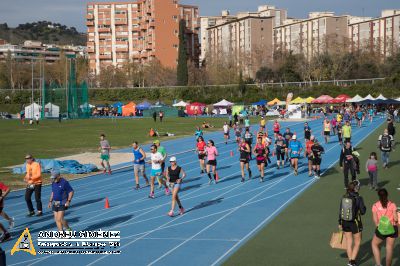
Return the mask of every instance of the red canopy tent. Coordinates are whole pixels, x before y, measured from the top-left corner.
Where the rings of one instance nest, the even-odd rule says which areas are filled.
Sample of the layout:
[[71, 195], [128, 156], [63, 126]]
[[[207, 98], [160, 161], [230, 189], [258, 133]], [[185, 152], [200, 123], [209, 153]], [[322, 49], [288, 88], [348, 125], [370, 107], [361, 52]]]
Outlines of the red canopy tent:
[[342, 94], [336, 97], [337, 98], [332, 99], [330, 103], [345, 103], [346, 101], [347, 100], [353, 98], [345, 94]]
[[189, 104], [186, 107], [186, 111], [187, 115], [200, 115], [202, 114], [204, 109], [206, 106], [207, 105], [202, 103], [196, 102]]
[[311, 103], [316, 104], [323, 104], [330, 103], [331, 99], [332, 101], [333, 99], [331, 96], [327, 95], [321, 95], [321, 96], [313, 100]]

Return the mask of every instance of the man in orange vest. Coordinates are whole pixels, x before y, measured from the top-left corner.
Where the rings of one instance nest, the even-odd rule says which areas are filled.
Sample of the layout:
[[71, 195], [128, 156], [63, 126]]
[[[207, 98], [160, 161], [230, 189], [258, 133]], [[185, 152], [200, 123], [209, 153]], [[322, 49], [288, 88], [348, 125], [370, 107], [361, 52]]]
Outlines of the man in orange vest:
[[26, 172], [25, 181], [27, 184], [25, 195], [25, 199], [29, 212], [27, 215], [29, 217], [36, 215], [35, 214], [31, 198], [32, 194], [35, 193], [35, 199], [37, 207], [37, 212], [36, 216], [42, 216], [41, 188], [42, 187], [41, 166], [38, 162], [36, 162], [32, 155], [25, 155], [26, 165]]

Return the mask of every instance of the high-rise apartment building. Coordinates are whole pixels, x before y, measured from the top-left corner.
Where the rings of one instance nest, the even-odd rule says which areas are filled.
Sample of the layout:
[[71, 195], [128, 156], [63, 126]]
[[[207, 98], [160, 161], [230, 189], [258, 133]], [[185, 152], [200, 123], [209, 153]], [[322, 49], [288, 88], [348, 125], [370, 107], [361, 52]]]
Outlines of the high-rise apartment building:
[[399, 50], [400, 46], [400, 10], [383, 10], [380, 18], [372, 18], [368, 20], [354, 22], [350, 22], [349, 27], [349, 35], [352, 52], [361, 51], [361, 50], [374, 52], [382, 55], [385, 57], [390, 55]]
[[275, 51], [290, 51], [296, 54], [303, 54], [306, 58], [310, 59], [319, 53], [327, 51], [335, 45], [341, 45], [345, 46], [348, 39], [348, 16], [335, 16], [333, 12], [311, 12], [308, 19], [288, 19], [281, 25], [274, 28]]
[[186, 20], [186, 30], [187, 50], [190, 58], [196, 62], [198, 61], [199, 49], [198, 32], [199, 26], [199, 12], [197, 6], [179, 5], [178, 0], [139, 0], [130, 2], [100, 2], [87, 4], [87, 13], [86, 17], [87, 21], [89, 65], [91, 72], [95, 74], [99, 74], [102, 68], [109, 66], [121, 67], [128, 62], [146, 63], [153, 59], [158, 59], [163, 66], [176, 68], [179, 43], [179, 20]]

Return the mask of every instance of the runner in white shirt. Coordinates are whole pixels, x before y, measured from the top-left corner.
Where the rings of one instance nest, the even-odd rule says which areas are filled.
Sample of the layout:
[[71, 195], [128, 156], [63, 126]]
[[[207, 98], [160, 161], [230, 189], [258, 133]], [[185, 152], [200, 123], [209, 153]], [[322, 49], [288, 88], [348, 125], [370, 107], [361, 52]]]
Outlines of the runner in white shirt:
[[[152, 144], [151, 149], [151, 160], [147, 163], [151, 164], [151, 172], [150, 177], [151, 175], [150, 188], [150, 193], [149, 198], [155, 199], [154, 192], [154, 183], [156, 178], [162, 175], [162, 170], [161, 165], [164, 160], [164, 157], [160, 154], [162, 153], [157, 152], [157, 146]], [[165, 187], [165, 191], [166, 195], [169, 195], [169, 190], [165, 182], [164, 183], [164, 179], [159, 180], [163, 180], [163, 184]]]
[[225, 144], [227, 144], [229, 138], [230, 138], [229, 134], [230, 132], [230, 128], [228, 124], [227, 123], [226, 121], [223, 126], [223, 130], [224, 134]]

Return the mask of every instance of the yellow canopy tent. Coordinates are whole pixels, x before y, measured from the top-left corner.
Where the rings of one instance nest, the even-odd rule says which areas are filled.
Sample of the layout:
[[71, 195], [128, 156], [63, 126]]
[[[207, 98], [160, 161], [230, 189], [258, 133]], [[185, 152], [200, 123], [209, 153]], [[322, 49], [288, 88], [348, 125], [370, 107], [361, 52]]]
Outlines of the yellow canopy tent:
[[282, 103], [281, 102], [279, 99], [275, 98], [275, 99], [267, 103], [267, 104], [271, 106], [274, 105]]
[[306, 99], [300, 98], [302, 97], [297, 97], [297, 98], [291, 101], [290, 103], [293, 104], [301, 104], [306, 102]]
[[305, 99], [306, 104], [307, 103], [311, 103], [315, 98], [311, 97], [309, 97]]

